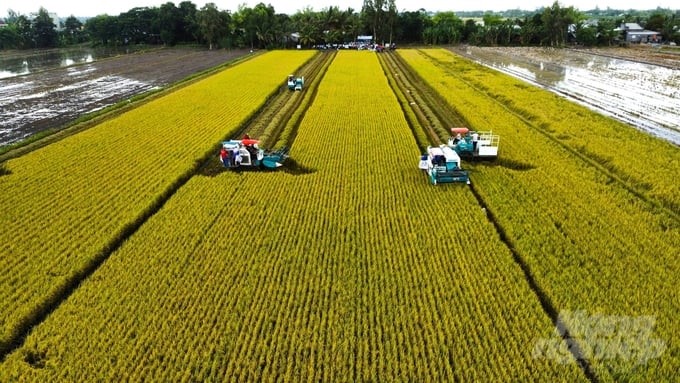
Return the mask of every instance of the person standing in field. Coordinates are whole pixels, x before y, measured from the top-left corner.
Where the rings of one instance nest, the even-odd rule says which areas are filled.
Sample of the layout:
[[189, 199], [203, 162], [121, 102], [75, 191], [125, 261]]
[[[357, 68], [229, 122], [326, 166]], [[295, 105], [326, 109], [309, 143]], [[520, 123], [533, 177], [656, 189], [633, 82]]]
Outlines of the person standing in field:
[[224, 166], [228, 166], [229, 156], [228, 151], [223, 146], [220, 152], [220, 158]]
[[236, 148], [234, 151], [234, 162], [236, 166], [240, 166], [242, 158], [241, 157], [240, 153], [239, 148]]

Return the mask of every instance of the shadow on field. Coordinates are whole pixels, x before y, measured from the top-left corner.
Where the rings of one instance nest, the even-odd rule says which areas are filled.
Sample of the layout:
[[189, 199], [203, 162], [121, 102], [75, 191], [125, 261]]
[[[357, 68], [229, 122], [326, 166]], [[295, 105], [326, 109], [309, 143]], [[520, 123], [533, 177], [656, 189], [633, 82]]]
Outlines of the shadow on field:
[[256, 172], [254, 171], [266, 172], [281, 171], [287, 174], [298, 175], [310, 174], [316, 172], [316, 169], [310, 168], [300, 164], [290, 157], [285, 160], [282, 167], [280, 169], [276, 170], [243, 167], [235, 169], [229, 169], [225, 168], [216, 155], [214, 158], [212, 158], [198, 170], [197, 174], [200, 175], [210, 177], [214, 177], [224, 172], [230, 171], [239, 174], [243, 172]]
[[6, 168], [4, 163], [0, 163], [0, 176], [9, 175], [11, 174], [11, 171]]
[[289, 157], [284, 161], [282, 170], [287, 174], [298, 175], [310, 174], [316, 172], [316, 169], [311, 168], [303, 165], [299, 163], [292, 158]]
[[219, 160], [218, 156], [213, 156], [198, 170], [197, 174], [200, 175], [210, 177], [214, 177], [224, 172], [228, 171]]
[[495, 160], [481, 160], [475, 161], [476, 166], [501, 167], [512, 170], [519, 171], [526, 171], [531, 170], [536, 168], [536, 166], [530, 163], [526, 163], [519, 161], [506, 158], [499, 158]]

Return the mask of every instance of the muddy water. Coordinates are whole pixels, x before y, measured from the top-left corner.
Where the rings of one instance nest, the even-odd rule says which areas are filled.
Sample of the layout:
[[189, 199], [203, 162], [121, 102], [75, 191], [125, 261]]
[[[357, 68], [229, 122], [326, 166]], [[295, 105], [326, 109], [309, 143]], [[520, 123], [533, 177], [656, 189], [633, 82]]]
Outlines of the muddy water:
[[98, 48], [80, 47], [82, 48], [56, 49], [29, 51], [19, 51], [3, 52], [0, 56], [0, 79], [24, 75], [46, 70], [71, 66], [77, 64], [88, 63], [105, 58], [123, 54], [132, 53], [141, 48]]
[[[50, 70], [32, 70], [37, 67], [28, 64], [30, 74], [0, 78], [0, 147], [20, 141], [36, 133], [46, 130], [63, 128], [83, 116], [147, 92], [164, 87], [210, 68], [214, 68], [235, 59], [249, 54], [248, 50], [210, 50], [199, 47], [168, 47], [147, 50], [133, 54], [122, 54], [116, 51], [84, 51], [78, 55], [57, 50], [33, 53], [44, 58], [40, 62], [45, 66], [52, 62]], [[17, 62], [25, 53], [20, 51], [8, 52], [2, 51], [0, 57], [5, 62]], [[54, 51], [59, 51], [60, 55], [53, 55]]]
[[680, 70], [567, 50], [527, 48], [491, 48], [465, 47], [456, 51], [480, 63], [534, 84], [544, 87], [603, 114], [610, 116], [651, 134], [680, 145]]
[[115, 75], [98, 74], [95, 64], [98, 60], [134, 52], [134, 50], [117, 48], [102, 48], [96, 49], [84, 47], [80, 48], [1, 52], [0, 57], [0, 145], [10, 144], [21, 140], [40, 130], [48, 129], [70, 120], [74, 120], [81, 115], [103, 108], [126, 96], [152, 89], [151, 84]]
[[87, 64], [79, 66], [65, 68], [62, 78], [34, 79], [30, 76], [21, 77], [27, 81], [11, 82], [0, 80], [0, 145], [9, 144], [24, 139], [39, 130], [47, 129], [69, 120], [74, 120], [80, 116], [103, 108], [126, 96], [153, 89], [151, 84], [116, 75], [97, 75], [97, 68]]

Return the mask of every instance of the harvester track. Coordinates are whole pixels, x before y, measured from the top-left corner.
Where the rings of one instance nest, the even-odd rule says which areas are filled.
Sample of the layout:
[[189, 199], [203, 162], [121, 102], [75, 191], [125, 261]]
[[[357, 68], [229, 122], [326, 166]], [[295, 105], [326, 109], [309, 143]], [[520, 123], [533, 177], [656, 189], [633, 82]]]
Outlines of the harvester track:
[[[318, 53], [301, 68], [296, 75], [304, 76], [305, 80], [305, 86], [302, 92], [288, 90], [285, 83], [280, 87], [277, 94], [269, 99], [263, 107], [238, 133], [237, 138], [244, 134], [248, 134], [252, 137], [260, 139], [263, 147], [272, 148], [278, 141], [280, 136], [295, 113], [301, 106], [306, 107], [309, 103], [302, 105], [306, 98], [309, 102], [309, 97], [305, 97], [306, 93], [314, 90], [325, 72], [323, 68], [327, 67], [335, 55], [335, 51], [331, 53]], [[292, 141], [285, 144], [292, 145]]]
[[[388, 53], [380, 55], [380, 61], [397, 98], [406, 97], [413, 113], [417, 118], [409, 118], [408, 110], [403, 111], [414, 133], [414, 138], [418, 141], [417, 129], [426, 132], [430, 144], [438, 145], [447, 139], [448, 133], [446, 128], [454, 126], [470, 126], [456, 110], [433, 89], [420, 78], [397, 54]], [[589, 381], [598, 382], [599, 380], [577, 341], [572, 338], [568, 328], [560, 319], [557, 310], [550, 297], [538, 283], [530, 267], [515, 247], [495, 216], [493, 210], [484, 200], [472, 183], [469, 187], [480, 208], [486, 212], [487, 218], [493, 225], [501, 240], [510, 251], [516, 264], [520, 267], [529, 286], [536, 296], [544, 312], [568, 342], [569, 349], [574, 358]]]
[[[231, 138], [239, 139], [246, 134], [261, 141], [261, 148], [278, 149], [292, 146], [297, 129], [307, 109], [316, 95], [316, 90], [328, 67], [335, 56], [336, 52], [329, 53], [319, 53], [309, 60], [296, 72], [305, 78], [305, 85], [303, 91], [289, 91], [285, 83], [272, 93], [261, 107], [232, 134]], [[203, 160], [197, 173], [206, 176], [214, 176], [227, 170], [219, 161], [217, 154], [221, 145], [216, 145], [211, 151], [212, 155]], [[304, 174], [312, 171], [297, 163], [291, 158], [287, 158], [287, 165], [284, 169], [294, 174]]]
[[396, 54], [388, 52], [379, 56], [384, 71], [393, 78], [397, 88], [394, 92], [399, 92], [406, 98], [422, 129], [430, 139], [430, 144], [439, 144], [447, 139], [448, 135], [447, 128], [455, 126], [466, 126], [467, 122], [440, 95], [419, 77], [409, 69], [407, 64]]
[[296, 137], [298, 129], [307, 110], [316, 97], [318, 91], [318, 87], [325, 75], [328, 68], [335, 57], [337, 52], [334, 51], [329, 53], [324, 53], [325, 59], [322, 64], [318, 69], [307, 86], [311, 89], [307, 92], [304, 92], [302, 99], [299, 104], [296, 111], [292, 113], [286, 121], [284, 126], [277, 133], [278, 139], [273, 148], [278, 149], [285, 147], [291, 147]]

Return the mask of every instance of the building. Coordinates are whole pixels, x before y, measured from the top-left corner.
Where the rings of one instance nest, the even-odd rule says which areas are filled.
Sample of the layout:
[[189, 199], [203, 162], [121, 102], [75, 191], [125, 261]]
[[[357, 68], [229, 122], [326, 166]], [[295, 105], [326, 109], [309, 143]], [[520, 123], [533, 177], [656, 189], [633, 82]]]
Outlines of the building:
[[651, 43], [660, 42], [661, 38], [661, 34], [658, 32], [646, 30], [636, 23], [622, 23], [620, 27], [614, 30], [621, 31], [623, 40], [627, 43]]

